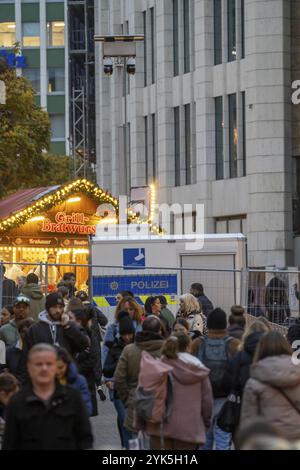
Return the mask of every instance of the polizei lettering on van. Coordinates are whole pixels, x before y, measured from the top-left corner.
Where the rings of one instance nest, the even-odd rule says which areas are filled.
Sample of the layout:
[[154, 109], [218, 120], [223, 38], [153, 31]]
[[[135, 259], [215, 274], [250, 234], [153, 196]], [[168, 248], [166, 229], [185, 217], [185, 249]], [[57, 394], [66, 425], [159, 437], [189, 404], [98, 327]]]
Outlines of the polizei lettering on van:
[[159, 290], [168, 288], [168, 285], [169, 287], [168, 281], [152, 280], [154, 281], [132, 281], [131, 284], [131, 289], [135, 290], [134, 289], [136, 288], [141, 290], [144, 289], [157, 289]]

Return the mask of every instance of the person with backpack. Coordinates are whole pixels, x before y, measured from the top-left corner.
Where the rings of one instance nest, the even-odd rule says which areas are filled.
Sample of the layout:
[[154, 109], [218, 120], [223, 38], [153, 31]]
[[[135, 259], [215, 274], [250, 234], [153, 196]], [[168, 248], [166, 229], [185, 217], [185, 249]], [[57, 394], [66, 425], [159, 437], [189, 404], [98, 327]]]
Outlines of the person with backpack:
[[246, 384], [243, 397], [241, 415], [241, 422], [245, 426], [254, 418], [263, 417], [264, 421], [272, 426], [283, 434], [286, 439], [293, 441], [300, 440], [300, 374], [299, 361], [292, 358], [292, 350], [288, 342], [281, 333], [274, 331], [270, 331], [261, 338], [256, 351], [250, 373], [250, 378]]
[[[144, 367], [145, 356], [143, 352], [138, 391], [144, 385], [143, 389], [146, 394], [153, 393], [153, 406], [149, 414], [142, 413], [146, 418], [143, 425], [139, 426], [150, 436], [150, 449], [155, 450], [195, 450], [206, 442], [206, 432], [210, 426], [211, 422], [213, 399], [211, 386], [209, 378], [209, 370], [196, 358], [190, 354], [192, 340], [188, 335], [180, 333], [169, 337], [163, 344], [161, 360], [155, 361], [150, 357]], [[164, 364], [169, 366], [170, 379], [165, 373], [165, 380], [161, 379]], [[136, 400], [137, 414], [139, 402]], [[151, 387], [147, 391], [147, 385]]]
[[117, 413], [118, 419], [117, 418], [118, 429], [122, 446], [122, 448], [129, 449], [129, 441], [130, 435], [124, 426], [125, 412], [125, 408], [123, 403], [120, 399], [114, 387], [113, 376], [117, 366], [120, 357], [124, 348], [129, 344], [133, 343], [135, 331], [133, 322], [127, 312], [119, 312], [119, 330], [120, 338], [116, 338], [108, 353], [103, 369], [103, 374], [105, 383], [109, 391], [110, 398], [113, 403]]
[[216, 450], [230, 450], [231, 444], [231, 434], [221, 430], [217, 424], [217, 416], [232, 388], [233, 382], [233, 378], [229, 372], [229, 367], [230, 361], [238, 351], [240, 341], [228, 335], [226, 313], [220, 308], [216, 308], [207, 316], [207, 338], [196, 338], [192, 344], [192, 352], [210, 371], [210, 379], [212, 387], [214, 400], [212, 424], [207, 434], [207, 438], [206, 443], [203, 449], [208, 450], [212, 450], [215, 445]]
[[135, 433], [136, 429], [134, 425], [134, 404], [135, 392], [138, 382], [142, 352], [146, 351], [154, 357], [160, 357], [161, 353], [161, 348], [163, 343], [162, 330], [162, 324], [158, 317], [150, 314], [144, 321], [142, 327], [142, 331], [136, 333], [134, 343], [126, 346], [123, 351], [114, 374], [114, 389], [124, 404], [126, 409], [126, 415], [124, 423], [125, 428], [130, 432]]

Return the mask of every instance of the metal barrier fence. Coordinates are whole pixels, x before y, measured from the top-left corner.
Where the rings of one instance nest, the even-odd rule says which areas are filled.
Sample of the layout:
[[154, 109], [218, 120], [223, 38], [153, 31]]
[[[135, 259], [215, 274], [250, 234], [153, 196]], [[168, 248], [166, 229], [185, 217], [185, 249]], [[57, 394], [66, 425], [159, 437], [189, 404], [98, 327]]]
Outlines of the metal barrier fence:
[[129, 290], [133, 292], [137, 301], [143, 305], [148, 295], [164, 295], [167, 299], [170, 309], [175, 314], [179, 309], [178, 303], [180, 295], [189, 292], [192, 283], [201, 283], [204, 288], [204, 293], [212, 302], [214, 306], [219, 306], [229, 313], [232, 304], [241, 304], [252, 317], [263, 315], [276, 324], [286, 325], [286, 317], [299, 317], [299, 294], [298, 289], [300, 272], [293, 270], [256, 270], [252, 269], [238, 270], [225, 269], [163, 268], [153, 268], [125, 270], [123, 266], [111, 266], [71, 264], [34, 263], [6, 263], [0, 262], [0, 307], [12, 303], [18, 292], [22, 291], [28, 274], [32, 272], [37, 274], [44, 293], [48, 293], [56, 288], [57, 283], [67, 271], [74, 273], [77, 279], [76, 289], [88, 291], [90, 298], [94, 300], [108, 317], [112, 319], [117, 302], [116, 297], [119, 292]]

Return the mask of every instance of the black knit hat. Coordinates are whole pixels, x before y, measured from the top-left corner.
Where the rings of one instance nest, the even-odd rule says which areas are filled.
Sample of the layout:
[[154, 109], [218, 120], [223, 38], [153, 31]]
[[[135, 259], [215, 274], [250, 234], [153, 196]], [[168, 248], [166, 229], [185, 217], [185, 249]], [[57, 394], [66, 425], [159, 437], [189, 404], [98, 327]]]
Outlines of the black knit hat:
[[223, 330], [227, 328], [227, 317], [225, 312], [220, 308], [216, 308], [208, 314], [207, 321], [207, 328], [213, 330]]
[[119, 328], [119, 332], [120, 336], [128, 334], [134, 334], [135, 332], [134, 325], [132, 320], [126, 311], [121, 311], [118, 316]]
[[47, 311], [52, 307], [58, 305], [64, 306], [65, 304], [60, 292], [54, 292], [46, 296], [46, 298], [45, 307]]

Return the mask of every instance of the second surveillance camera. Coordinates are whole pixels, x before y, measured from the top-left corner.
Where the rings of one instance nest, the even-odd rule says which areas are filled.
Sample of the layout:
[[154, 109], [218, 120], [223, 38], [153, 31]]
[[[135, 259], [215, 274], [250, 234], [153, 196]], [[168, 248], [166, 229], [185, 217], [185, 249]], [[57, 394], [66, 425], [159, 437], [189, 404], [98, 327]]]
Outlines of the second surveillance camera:
[[135, 74], [136, 70], [136, 63], [135, 58], [129, 58], [127, 62], [127, 73], [133, 75]]
[[110, 76], [113, 74], [113, 60], [110, 58], [104, 58], [103, 62], [103, 66], [104, 74]]

